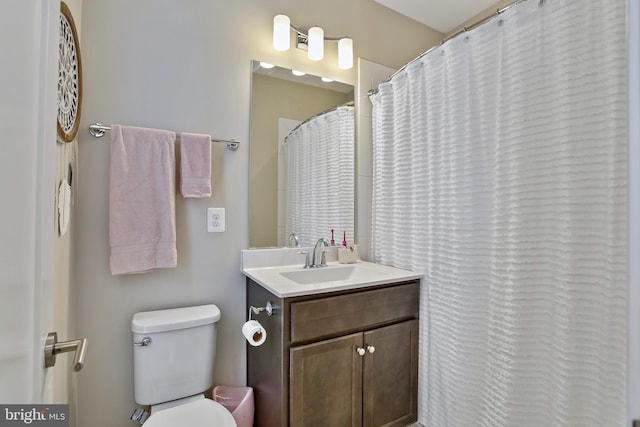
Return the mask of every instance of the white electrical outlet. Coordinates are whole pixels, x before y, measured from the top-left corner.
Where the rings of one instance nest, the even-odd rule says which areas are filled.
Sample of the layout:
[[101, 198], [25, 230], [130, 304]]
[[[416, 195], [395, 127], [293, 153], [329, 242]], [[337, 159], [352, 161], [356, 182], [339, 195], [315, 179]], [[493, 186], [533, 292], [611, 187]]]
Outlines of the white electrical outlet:
[[225, 232], [225, 208], [207, 208], [207, 232]]

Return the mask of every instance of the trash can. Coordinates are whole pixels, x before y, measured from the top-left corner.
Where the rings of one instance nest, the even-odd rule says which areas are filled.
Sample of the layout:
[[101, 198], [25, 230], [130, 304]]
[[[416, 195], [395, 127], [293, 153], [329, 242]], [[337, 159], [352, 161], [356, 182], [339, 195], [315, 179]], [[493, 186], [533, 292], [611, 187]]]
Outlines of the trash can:
[[253, 388], [249, 387], [238, 387], [222, 386], [218, 385], [213, 390], [213, 397], [215, 401], [221, 404], [230, 411], [238, 427], [253, 427], [254, 407]]

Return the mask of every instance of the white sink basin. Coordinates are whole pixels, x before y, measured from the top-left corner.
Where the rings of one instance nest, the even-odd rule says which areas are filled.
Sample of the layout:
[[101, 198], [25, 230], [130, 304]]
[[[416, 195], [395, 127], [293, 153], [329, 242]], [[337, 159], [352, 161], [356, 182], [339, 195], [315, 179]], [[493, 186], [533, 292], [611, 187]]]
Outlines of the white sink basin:
[[322, 267], [317, 268], [297, 270], [281, 272], [280, 274], [284, 277], [300, 285], [306, 285], [348, 280], [353, 275], [355, 270], [355, 266], [350, 265], [348, 266]]
[[362, 261], [354, 264], [340, 264], [336, 262], [329, 262], [327, 267], [323, 267], [308, 269], [303, 269], [301, 265], [277, 265], [269, 267], [243, 268], [243, 274], [259, 284], [280, 298], [330, 292], [387, 284], [421, 278], [422, 274], [377, 264]]

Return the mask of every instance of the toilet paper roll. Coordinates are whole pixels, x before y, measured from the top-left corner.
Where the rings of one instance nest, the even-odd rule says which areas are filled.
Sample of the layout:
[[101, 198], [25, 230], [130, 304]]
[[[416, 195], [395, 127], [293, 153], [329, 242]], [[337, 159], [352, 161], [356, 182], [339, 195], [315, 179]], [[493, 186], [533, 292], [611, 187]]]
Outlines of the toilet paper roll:
[[254, 320], [250, 320], [245, 323], [242, 328], [242, 332], [247, 341], [253, 346], [260, 346], [265, 342], [267, 335], [266, 331], [262, 325], [258, 321]]

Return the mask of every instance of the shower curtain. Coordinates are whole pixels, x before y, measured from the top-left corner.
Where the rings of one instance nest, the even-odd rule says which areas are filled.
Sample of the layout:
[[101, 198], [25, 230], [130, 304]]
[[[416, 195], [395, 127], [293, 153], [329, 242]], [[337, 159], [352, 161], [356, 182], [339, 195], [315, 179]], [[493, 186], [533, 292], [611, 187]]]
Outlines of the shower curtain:
[[349, 243], [354, 243], [354, 193], [355, 189], [354, 150], [354, 116], [353, 107], [344, 105], [316, 116], [298, 126], [286, 137], [283, 146], [285, 162], [285, 176], [283, 177], [286, 187], [284, 191], [284, 234], [281, 238], [284, 243], [292, 232], [297, 234], [301, 246], [313, 246], [320, 237], [331, 238], [331, 229], [335, 230], [335, 240], [341, 244], [344, 232]]
[[426, 426], [622, 426], [626, 424], [627, 302], [627, 66], [625, 1], [530, 0], [513, 7], [489, 22], [449, 41], [410, 64], [372, 94], [374, 154], [372, 257], [376, 262], [423, 272], [420, 317], [419, 421]]

